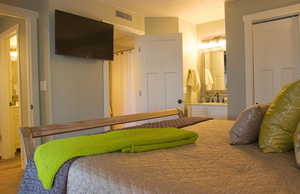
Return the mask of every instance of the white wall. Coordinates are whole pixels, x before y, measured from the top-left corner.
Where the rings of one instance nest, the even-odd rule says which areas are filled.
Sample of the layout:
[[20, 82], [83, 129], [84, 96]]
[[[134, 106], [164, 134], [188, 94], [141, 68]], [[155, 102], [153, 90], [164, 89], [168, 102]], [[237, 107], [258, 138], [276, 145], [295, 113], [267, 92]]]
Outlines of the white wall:
[[145, 17], [145, 33], [149, 35], [153, 35], [157, 34], [157, 35], [161, 34], [165, 34], [178, 33], [179, 31], [179, 18], [177, 17]]
[[[198, 49], [197, 47], [198, 43], [197, 34], [197, 30], [196, 25], [182, 19], [179, 19], [179, 32], [182, 33], [183, 41], [183, 76], [184, 90], [186, 94], [186, 84], [188, 71], [189, 69], [193, 69], [197, 70], [198, 68]], [[193, 95], [190, 100], [193, 102], [197, 102], [197, 95]]]
[[239, 112], [243, 110], [246, 106], [245, 97], [245, 63], [244, 40], [244, 33], [243, 16], [249, 14], [261, 11], [287, 6], [298, 3], [300, 3], [300, 0], [250, 0], [240, 0], [238, 1], [230, 1], [225, 3], [225, 18], [226, 24], [227, 46], [227, 52], [228, 74], [228, 84], [230, 97], [229, 98], [228, 115], [230, 119], [235, 119]]
[[198, 37], [199, 42], [203, 41], [202, 40], [216, 36], [223, 35], [225, 35], [225, 20], [223, 19], [224, 20], [219, 20], [206, 23], [200, 24], [197, 25], [197, 29]]
[[125, 12], [130, 14], [134, 17], [133, 18], [132, 22], [116, 17], [115, 18], [115, 13], [116, 9], [108, 4], [103, 4], [101, 1], [97, 0], [90, 0], [86, 2], [84, 2], [81, 0], [48, 0], [50, 4], [49, 8], [51, 12], [54, 9], [59, 9], [63, 11], [67, 11], [83, 16], [91, 18], [98, 20], [101, 20], [105, 22], [109, 22], [117, 25], [121, 25], [133, 28], [137, 30], [145, 31], [144, 30], [144, 17], [137, 15], [134, 13], [127, 10], [125, 10], [121, 8], [117, 8], [117, 9]]

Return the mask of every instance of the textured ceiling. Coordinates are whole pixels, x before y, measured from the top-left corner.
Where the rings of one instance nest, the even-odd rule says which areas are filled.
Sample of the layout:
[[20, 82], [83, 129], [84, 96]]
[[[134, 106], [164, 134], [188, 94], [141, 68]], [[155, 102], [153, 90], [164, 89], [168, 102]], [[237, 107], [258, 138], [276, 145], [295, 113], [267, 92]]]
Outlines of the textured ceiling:
[[215, 20], [224, 19], [224, 4], [225, 0], [100, 0], [103, 2], [107, 3], [116, 7], [120, 7], [144, 16], [161, 17], [179, 17], [195, 24], [204, 23]]

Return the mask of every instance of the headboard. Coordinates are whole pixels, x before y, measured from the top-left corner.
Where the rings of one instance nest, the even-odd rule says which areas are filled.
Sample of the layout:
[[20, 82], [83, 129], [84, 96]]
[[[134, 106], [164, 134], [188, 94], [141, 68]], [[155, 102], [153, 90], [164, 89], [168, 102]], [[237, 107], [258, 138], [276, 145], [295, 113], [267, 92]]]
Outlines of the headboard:
[[34, 152], [36, 147], [34, 138], [37, 138], [55, 135], [80, 131], [96, 128], [115, 125], [117, 124], [121, 124], [152, 119], [178, 115], [179, 117], [183, 117], [183, 112], [179, 109], [171, 109], [169, 110], [164, 110], [156, 112], [143, 113], [119, 116], [108, 118], [102, 118], [94, 120], [90, 120], [82, 121], [72, 122], [61, 124], [57, 124], [49, 125], [34, 127], [24, 127], [20, 128], [22, 140], [24, 146], [26, 158], [27, 160], [33, 157]]

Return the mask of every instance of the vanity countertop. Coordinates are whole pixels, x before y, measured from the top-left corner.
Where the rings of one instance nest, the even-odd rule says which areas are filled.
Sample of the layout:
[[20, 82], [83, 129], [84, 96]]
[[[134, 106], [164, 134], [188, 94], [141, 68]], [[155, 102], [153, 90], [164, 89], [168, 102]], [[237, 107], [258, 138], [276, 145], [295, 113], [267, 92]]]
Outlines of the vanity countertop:
[[9, 107], [13, 109], [14, 108], [19, 108], [19, 105], [13, 105]]
[[228, 106], [228, 104], [226, 103], [214, 103], [210, 102], [212, 103], [189, 103], [189, 105], [193, 105], [206, 106]]

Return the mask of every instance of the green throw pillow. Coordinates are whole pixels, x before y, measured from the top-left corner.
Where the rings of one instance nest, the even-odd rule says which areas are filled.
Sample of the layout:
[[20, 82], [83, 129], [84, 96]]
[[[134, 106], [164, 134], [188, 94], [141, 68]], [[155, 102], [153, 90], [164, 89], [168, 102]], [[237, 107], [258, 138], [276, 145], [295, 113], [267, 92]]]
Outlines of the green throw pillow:
[[263, 152], [285, 152], [289, 151], [293, 149], [293, 136], [295, 131], [297, 127], [298, 122], [300, 119], [300, 80], [299, 80], [284, 87], [276, 98], [274, 99], [265, 115], [262, 123], [260, 132], [259, 137], [259, 146]]
[[297, 165], [300, 169], [300, 122], [299, 122], [295, 133], [294, 136], [294, 151], [297, 164]]

